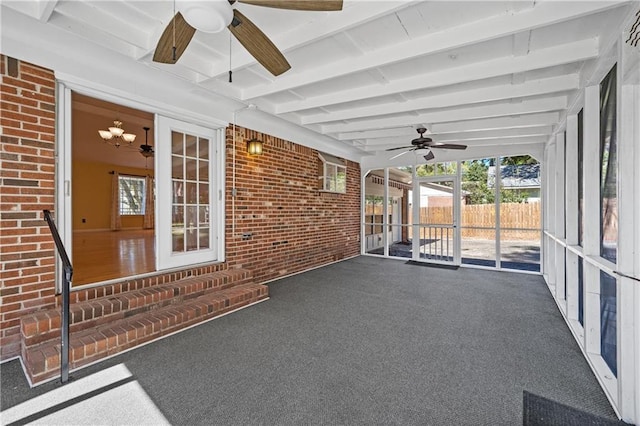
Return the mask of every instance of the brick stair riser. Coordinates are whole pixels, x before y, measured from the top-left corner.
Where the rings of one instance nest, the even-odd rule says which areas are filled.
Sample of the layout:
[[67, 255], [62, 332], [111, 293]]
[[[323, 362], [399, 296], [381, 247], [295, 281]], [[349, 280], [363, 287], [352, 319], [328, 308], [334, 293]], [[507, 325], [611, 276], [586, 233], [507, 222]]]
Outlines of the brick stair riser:
[[[149, 288], [140, 291], [148, 293], [138, 297], [125, 294], [105, 297], [97, 300], [86, 302], [81, 302], [70, 307], [70, 332], [77, 332], [132, 315], [127, 313], [131, 311], [138, 313], [147, 310], [160, 308], [172, 303], [179, 303], [185, 299], [198, 297], [209, 291], [222, 290], [246, 283], [252, 278], [244, 271], [240, 277], [228, 276], [204, 279], [197, 277], [188, 279], [183, 283], [175, 283], [160, 289]], [[60, 314], [59, 310], [39, 314], [35, 319], [28, 318], [22, 325], [21, 330], [23, 338], [23, 345], [29, 347], [58, 337], [60, 333]]]
[[[77, 368], [123, 351], [201, 322], [258, 301], [268, 297], [268, 290], [264, 285], [250, 291], [233, 291], [226, 297], [215, 296], [206, 301], [195, 301], [190, 303], [185, 307], [176, 306], [167, 308], [160, 312], [153, 313], [151, 318], [144, 317], [137, 319], [133, 318], [127, 323], [112, 327], [105, 326], [92, 335], [72, 337], [70, 347], [70, 368]], [[49, 346], [40, 351], [37, 347], [27, 353], [28, 365], [37, 366], [29, 373], [34, 384], [59, 374], [59, 344], [53, 347]]]

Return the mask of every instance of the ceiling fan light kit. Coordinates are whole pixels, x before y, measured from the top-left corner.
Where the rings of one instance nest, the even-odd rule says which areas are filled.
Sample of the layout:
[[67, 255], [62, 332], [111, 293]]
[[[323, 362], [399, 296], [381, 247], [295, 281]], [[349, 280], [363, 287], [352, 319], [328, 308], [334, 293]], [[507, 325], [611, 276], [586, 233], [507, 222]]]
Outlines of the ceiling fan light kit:
[[233, 9], [227, 0], [192, 1], [188, 0], [177, 0], [176, 5], [178, 9], [182, 14], [189, 25], [200, 31], [208, 33], [217, 33], [223, 31], [231, 22], [233, 18]]

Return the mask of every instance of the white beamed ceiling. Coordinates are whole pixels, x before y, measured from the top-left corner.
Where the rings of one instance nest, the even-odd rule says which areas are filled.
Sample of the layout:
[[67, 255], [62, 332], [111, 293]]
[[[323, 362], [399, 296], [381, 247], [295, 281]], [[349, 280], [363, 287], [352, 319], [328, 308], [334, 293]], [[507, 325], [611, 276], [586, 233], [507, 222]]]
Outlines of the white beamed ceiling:
[[[468, 151], [447, 152], [435, 158], [462, 158], [483, 153], [517, 152], [542, 146], [559, 127], [588, 76], [582, 75], [620, 33], [623, 24], [637, 3], [630, 1], [557, 1], [400, 1], [346, 0], [341, 12], [301, 12], [266, 8], [237, 3], [233, 6], [254, 21], [286, 55], [293, 68], [277, 78], [267, 73], [227, 31], [217, 34], [198, 33], [177, 65], [160, 65], [151, 61], [156, 42], [173, 14], [172, 1], [2, 1], [2, 35], [12, 56], [20, 57], [20, 33], [37, 50], [39, 36], [51, 56], [62, 55], [78, 65], [99, 63], [106, 55], [136, 65], [150, 84], [161, 80], [160, 92], [172, 79], [183, 92], [186, 86], [203, 106], [209, 94], [221, 106], [220, 100], [228, 100], [228, 114], [214, 118], [229, 122], [235, 109], [252, 104], [258, 106], [237, 123], [282, 135], [301, 135], [301, 142], [317, 139], [315, 147], [371, 163], [381, 164], [394, 155], [384, 150], [407, 145], [417, 134], [414, 129], [424, 126], [434, 141], [469, 145]], [[96, 55], [77, 54], [68, 48], [75, 39], [79, 46], [93, 46]], [[50, 38], [52, 34], [64, 34], [65, 41], [57, 48]], [[43, 53], [43, 66], [56, 62]], [[230, 63], [233, 70], [233, 83], [227, 82]], [[25, 20], [16, 19], [17, 15], [29, 17]], [[78, 76], [91, 81], [91, 75]]]

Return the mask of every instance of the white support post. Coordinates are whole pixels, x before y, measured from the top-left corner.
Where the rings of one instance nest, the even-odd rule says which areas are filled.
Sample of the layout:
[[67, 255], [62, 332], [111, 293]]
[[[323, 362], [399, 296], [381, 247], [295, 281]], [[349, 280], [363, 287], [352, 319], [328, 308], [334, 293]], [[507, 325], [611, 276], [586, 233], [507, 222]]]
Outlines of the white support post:
[[[578, 125], [577, 114], [567, 116], [566, 138], [565, 141], [566, 147], [565, 166], [566, 172], [565, 189], [566, 209], [565, 213], [566, 217], [565, 239], [567, 246], [577, 246], [578, 242]], [[578, 300], [579, 296], [578, 291], [578, 262], [577, 255], [567, 250], [566, 257], [566, 276], [567, 284], [566, 288], [567, 318], [572, 321], [578, 322]]]
[[[547, 224], [547, 232], [551, 235], [556, 236], [556, 170], [556, 143], [555, 141], [548, 147], [548, 159], [547, 163], [548, 167], [546, 172], [547, 180], [546, 186], [547, 190], [547, 204], [546, 208]], [[557, 268], [556, 266], [558, 261], [556, 253], [556, 245], [554, 240], [548, 238], [547, 248], [548, 284], [552, 289], [552, 294], [555, 294], [555, 288], [557, 281]]]
[[496, 268], [501, 270], [501, 212], [501, 169], [502, 161], [501, 157], [496, 157], [494, 160], [496, 165], [495, 172], [494, 189], [495, 215], [496, 219], [495, 224], [495, 254]]
[[390, 224], [388, 222], [389, 213], [388, 209], [389, 205], [389, 169], [385, 167], [383, 175], [384, 176], [383, 197], [383, 218], [382, 223], [383, 245], [383, 253], [385, 257], [389, 257], [389, 240], [388, 236]]
[[[600, 139], [599, 85], [595, 86], [590, 86], [585, 89], [584, 124], [583, 157], [584, 205], [583, 247], [585, 256], [599, 256], [600, 248], [600, 166], [599, 151]], [[600, 356], [600, 270], [585, 260], [584, 265], [584, 284], [585, 288], [584, 309], [585, 348], [588, 354]]]
[[[619, 224], [618, 247], [618, 271], [627, 276], [640, 277], [640, 219], [637, 214], [640, 210], [640, 171], [638, 167], [640, 159], [640, 95], [640, 84], [623, 85], [619, 92], [618, 151], [619, 156], [618, 203]], [[640, 348], [640, 282], [618, 274], [617, 313], [618, 333], [617, 337], [619, 410], [625, 421], [636, 424], [640, 424]]]
[[[555, 193], [555, 234], [556, 238], [565, 240], [565, 138], [564, 133], [557, 133], [556, 138], [555, 163], [555, 183], [554, 187]], [[565, 247], [555, 241], [556, 269], [556, 291], [555, 295], [560, 307], [566, 314], [566, 304], [564, 301], [566, 297], [565, 286]]]

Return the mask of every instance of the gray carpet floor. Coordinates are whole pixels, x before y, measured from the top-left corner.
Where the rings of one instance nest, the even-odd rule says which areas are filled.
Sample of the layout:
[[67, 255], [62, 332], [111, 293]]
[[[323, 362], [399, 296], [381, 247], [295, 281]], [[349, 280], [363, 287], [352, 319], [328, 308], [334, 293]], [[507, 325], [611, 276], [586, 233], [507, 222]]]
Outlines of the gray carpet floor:
[[[270, 283], [270, 300], [137, 349], [72, 374], [74, 381], [115, 364], [123, 363], [169, 422], [180, 425], [209, 424], [264, 424], [269, 425], [346, 424], [522, 425], [523, 390], [576, 408], [615, 420], [616, 416], [578, 348], [540, 276], [462, 268], [455, 270], [406, 264], [402, 261], [362, 256]], [[16, 361], [1, 365], [2, 410], [61, 386], [52, 382], [30, 390]], [[116, 408], [104, 423], [119, 423]]]

